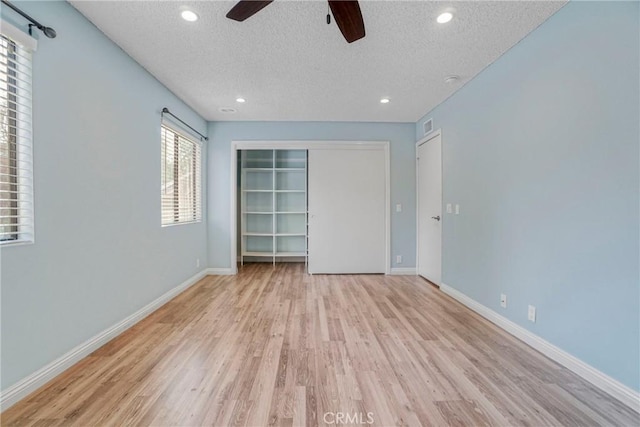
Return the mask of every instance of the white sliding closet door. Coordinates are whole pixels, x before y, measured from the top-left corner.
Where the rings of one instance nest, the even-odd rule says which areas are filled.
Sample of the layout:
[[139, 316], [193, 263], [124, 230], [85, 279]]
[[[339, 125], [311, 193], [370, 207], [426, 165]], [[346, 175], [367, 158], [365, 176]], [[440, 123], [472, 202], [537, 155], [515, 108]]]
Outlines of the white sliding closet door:
[[308, 270], [311, 274], [367, 273], [384, 273], [386, 260], [386, 163], [384, 149], [310, 149], [308, 160], [309, 258]]

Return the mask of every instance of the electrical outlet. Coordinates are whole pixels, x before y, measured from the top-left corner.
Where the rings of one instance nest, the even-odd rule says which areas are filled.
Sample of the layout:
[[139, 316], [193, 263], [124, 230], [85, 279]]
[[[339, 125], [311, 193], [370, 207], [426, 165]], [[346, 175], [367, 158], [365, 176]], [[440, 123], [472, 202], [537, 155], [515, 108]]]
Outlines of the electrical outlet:
[[505, 294], [501, 294], [500, 299], [500, 303], [501, 307], [506, 308], [507, 306], [507, 296]]
[[458, 215], [460, 214], [460, 206], [461, 205], [457, 204], [455, 206], [455, 214]]
[[200, 260], [198, 257], [196, 260], [196, 267], [200, 267]]
[[450, 214], [452, 213], [452, 205], [453, 204], [449, 203], [447, 204], [446, 205], [446, 212]]
[[536, 307], [531, 305], [529, 305], [528, 308], [528, 320], [532, 321], [530, 322], [535, 322], [536, 320]]
[[402, 255], [397, 255], [396, 259], [396, 263], [399, 264], [403, 263], [402, 262]]
[[402, 205], [400, 204], [396, 204], [396, 212], [402, 212]]

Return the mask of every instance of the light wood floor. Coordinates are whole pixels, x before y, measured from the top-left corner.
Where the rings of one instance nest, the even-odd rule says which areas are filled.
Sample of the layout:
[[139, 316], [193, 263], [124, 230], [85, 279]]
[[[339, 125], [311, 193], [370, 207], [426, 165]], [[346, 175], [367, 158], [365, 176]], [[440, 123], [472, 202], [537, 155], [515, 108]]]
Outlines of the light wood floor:
[[237, 276], [208, 277], [96, 352], [3, 414], [2, 425], [59, 426], [147, 425], [162, 426], [235, 425], [332, 425], [335, 420], [364, 424], [372, 420], [378, 426], [405, 425], [564, 425], [640, 425], [639, 415], [483, 319], [417, 277], [363, 275], [341, 276], [307, 276], [299, 264], [245, 265]]

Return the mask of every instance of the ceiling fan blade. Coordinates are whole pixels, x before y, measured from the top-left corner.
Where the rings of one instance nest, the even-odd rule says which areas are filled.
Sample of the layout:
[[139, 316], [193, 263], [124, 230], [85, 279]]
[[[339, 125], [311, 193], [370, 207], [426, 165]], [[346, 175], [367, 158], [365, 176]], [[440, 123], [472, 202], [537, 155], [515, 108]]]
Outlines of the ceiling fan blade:
[[364, 23], [358, 1], [352, 0], [328, 0], [329, 2], [330, 8], [337, 25], [348, 43], [351, 43], [364, 37], [365, 35], [365, 30]]
[[230, 19], [242, 22], [243, 21], [255, 14], [274, 1], [272, 0], [261, 1], [247, 0], [241, 0], [227, 13], [226, 17]]

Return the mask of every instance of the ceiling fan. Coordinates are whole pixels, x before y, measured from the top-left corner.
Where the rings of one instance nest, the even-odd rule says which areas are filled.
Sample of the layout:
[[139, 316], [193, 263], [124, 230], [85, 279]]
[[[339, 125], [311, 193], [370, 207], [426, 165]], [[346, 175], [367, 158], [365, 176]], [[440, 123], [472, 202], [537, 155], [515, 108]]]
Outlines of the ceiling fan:
[[[351, 43], [364, 37], [365, 33], [364, 23], [358, 1], [354, 0], [328, 0], [329, 6], [337, 25], [348, 43]], [[227, 13], [226, 17], [233, 20], [241, 22], [252, 16], [270, 4], [273, 0], [260, 1], [252, 0], [241, 0]], [[327, 15], [327, 23], [330, 24], [330, 15]]]

